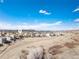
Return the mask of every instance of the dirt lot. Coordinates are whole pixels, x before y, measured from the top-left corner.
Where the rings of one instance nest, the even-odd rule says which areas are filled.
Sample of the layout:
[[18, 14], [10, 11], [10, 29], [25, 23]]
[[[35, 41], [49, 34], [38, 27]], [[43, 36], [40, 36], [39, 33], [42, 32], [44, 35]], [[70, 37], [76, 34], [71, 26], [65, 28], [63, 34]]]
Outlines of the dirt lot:
[[78, 38], [79, 34], [79, 33], [67, 33], [65, 34], [63, 35], [65, 36], [58, 36], [50, 37], [46, 37], [36, 38], [38, 37], [34, 38], [24, 38], [24, 40], [22, 40], [18, 41], [10, 46], [6, 46], [6, 44], [4, 47], [0, 47], [0, 50], [4, 49], [0, 54], [0, 59], [19, 59], [19, 55], [21, 51], [21, 50], [26, 49], [26, 47], [32, 46], [36, 46], [43, 45], [46, 50], [47, 50], [51, 47], [58, 45], [59, 46], [60, 45], [63, 47], [59, 49], [56, 50], [58, 51], [62, 51], [62, 53], [59, 53], [55, 52], [57, 53], [53, 52], [54, 53], [56, 54], [52, 55], [56, 58], [54, 59], [79, 59], [79, 41], [78, 43], [79, 37]]

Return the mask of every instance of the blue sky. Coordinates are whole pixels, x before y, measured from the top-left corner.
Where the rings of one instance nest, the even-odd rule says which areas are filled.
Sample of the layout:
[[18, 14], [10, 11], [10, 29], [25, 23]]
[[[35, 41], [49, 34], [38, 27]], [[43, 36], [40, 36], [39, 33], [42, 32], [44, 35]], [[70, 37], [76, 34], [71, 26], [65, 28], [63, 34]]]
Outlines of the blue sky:
[[78, 29], [79, 27], [79, 0], [0, 0], [0, 28], [3, 29], [19, 29], [17, 28], [22, 29], [29, 29], [44, 30], [63, 30], [74, 29]]

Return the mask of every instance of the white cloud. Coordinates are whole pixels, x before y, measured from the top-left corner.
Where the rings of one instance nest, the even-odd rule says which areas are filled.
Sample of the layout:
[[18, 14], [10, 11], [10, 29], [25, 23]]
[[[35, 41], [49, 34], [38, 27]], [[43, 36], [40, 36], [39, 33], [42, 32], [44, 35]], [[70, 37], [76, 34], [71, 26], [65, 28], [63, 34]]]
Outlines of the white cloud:
[[79, 7], [74, 10], [72, 11], [75, 12], [79, 12]]
[[14, 27], [10, 24], [5, 22], [0, 22], [0, 29], [12, 29]]
[[47, 15], [50, 15], [51, 13], [45, 10], [39, 10], [39, 13]]
[[52, 24], [55, 25], [59, 25], [63, 23], [62, 21], [58, 21], [58, 22]]
[[62, 21], [58, 21], [54, 23], [45, 23], [33, 24], [22, 23], [20, 24], [14, 24], [16, 25], [4, 22], [0, 22], [0, 29], [28, 29], [41, 30], [56, 30], [57, 28], [57, 30], [61, 28], [59, 27], [62, 23]]
[[79, 24], [79, 18], [77, 19], [75, 19], [74, 22], [78, 22]]
[[79, 25], [78, 27], [79, 24], [75, 25], [76, 24], [72, 25], [71, 23], [71, 26], [66, 25], [61, 21], [56, 21], [58, 22], [50, 23], [37, 23], [39, 24], [35, 23], [34, 24], [26, 23], [20, 23], [14, 24], [6, 22], [0, 22], [0, 29], [8, 29], [12, 30], [21, 29], [28, 29], [41, 30], [66, 30], [79, 29]]

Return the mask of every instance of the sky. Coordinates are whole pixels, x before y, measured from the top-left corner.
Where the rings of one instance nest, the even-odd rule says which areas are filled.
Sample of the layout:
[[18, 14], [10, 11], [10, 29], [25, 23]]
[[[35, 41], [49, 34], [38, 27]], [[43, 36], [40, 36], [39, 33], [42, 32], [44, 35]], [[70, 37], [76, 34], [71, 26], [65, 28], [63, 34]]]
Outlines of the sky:
[[43, 30], [68, 30], [75, 29], [79, 29], [79, 0], [0, 0], [0, 29], [28, 29]]

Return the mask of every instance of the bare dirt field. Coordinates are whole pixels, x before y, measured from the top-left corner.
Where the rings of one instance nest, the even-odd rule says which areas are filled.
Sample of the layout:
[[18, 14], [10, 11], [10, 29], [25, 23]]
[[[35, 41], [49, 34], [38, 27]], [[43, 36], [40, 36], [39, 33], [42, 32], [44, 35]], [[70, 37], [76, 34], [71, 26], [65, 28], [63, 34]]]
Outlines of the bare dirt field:
[[20, 40], [19, 42], [19, 40], [15, 43], [10, 46], [6, 46], [6, 44], [4, 47], [0, 47], [0, 51], [1, 49], [5, 49], [0, 53], [0, 59], [19, 59], [19, 57], [21, 50], [26, 49], [26, 47], [33, 46], [40, 46], [40, 45], [44, 46], [44, 47], [47, 51], [51, 46], [52, 50], [54, 48], [52, 47], [59, 46], [57, 47], [62, 46], [61, 48], [56, 48], [56, 51], [52, 52], [54, 57], [56, 57], [53, 59], [79, 59], [79, 36], [78, 38], [79, 34], [79, 33], [75, 34], [77, 33], [67, 33], [65, 34], [63, 35], [65, 36], [61, 36], [47, 37], [42, 37], [28, 38], [24, 38], [24, 40]]

